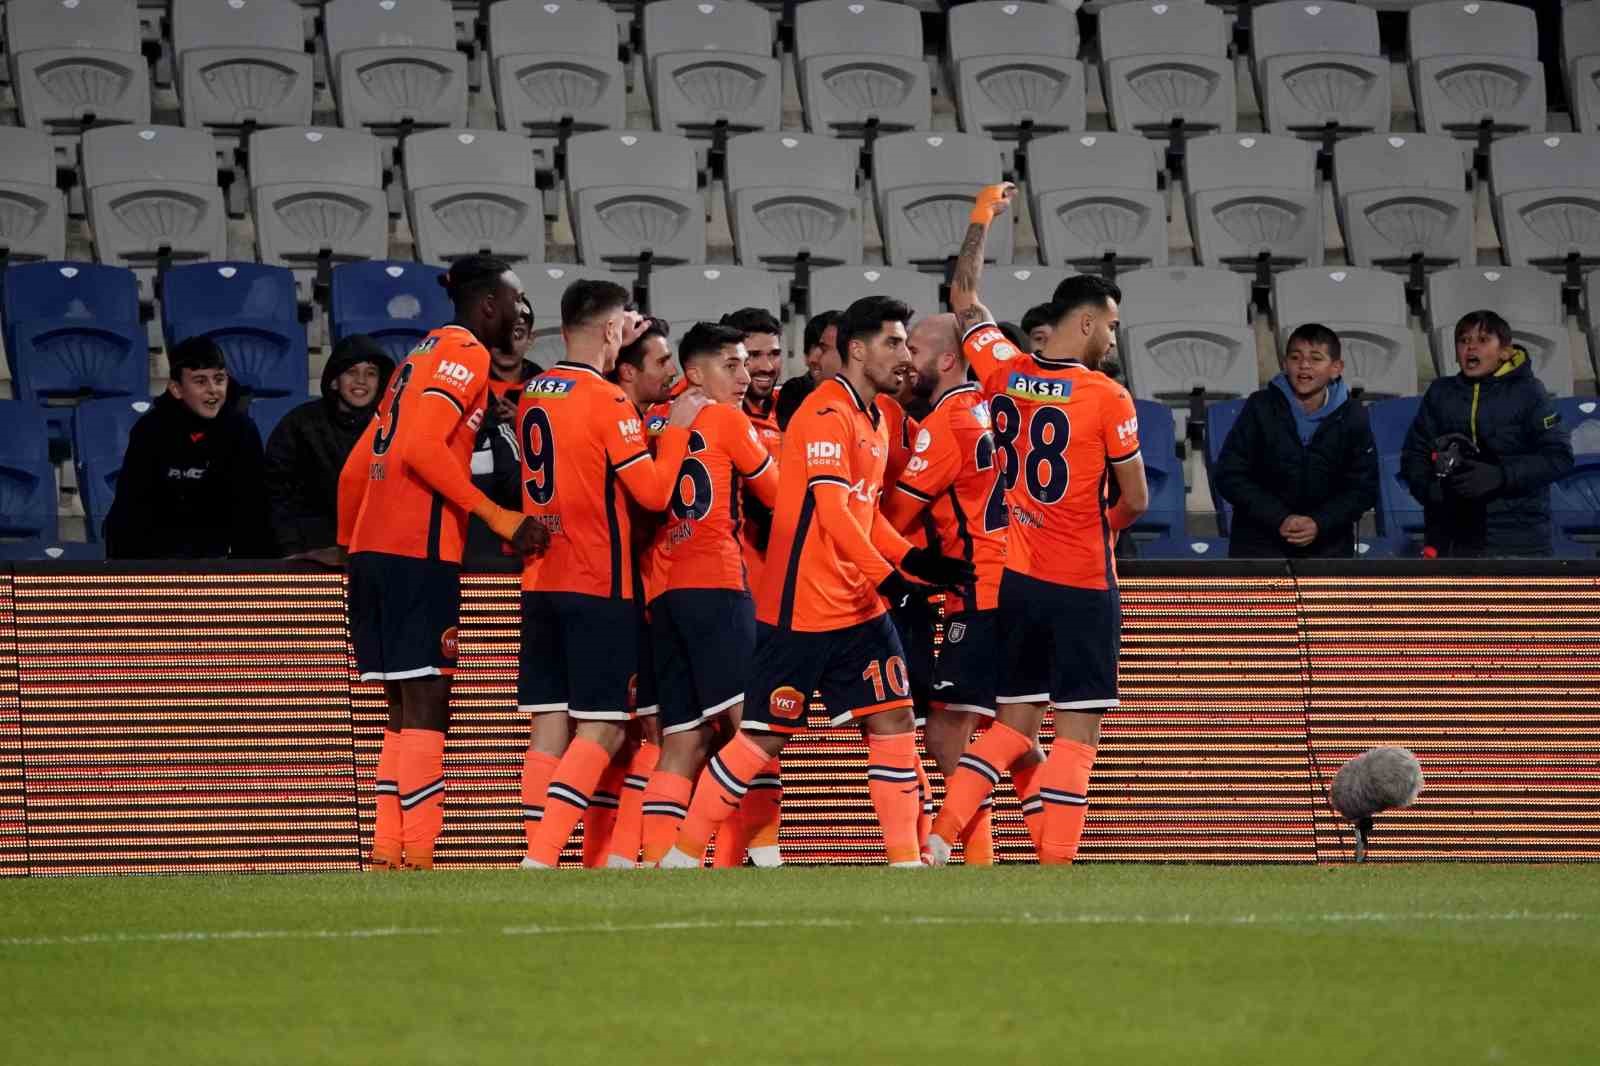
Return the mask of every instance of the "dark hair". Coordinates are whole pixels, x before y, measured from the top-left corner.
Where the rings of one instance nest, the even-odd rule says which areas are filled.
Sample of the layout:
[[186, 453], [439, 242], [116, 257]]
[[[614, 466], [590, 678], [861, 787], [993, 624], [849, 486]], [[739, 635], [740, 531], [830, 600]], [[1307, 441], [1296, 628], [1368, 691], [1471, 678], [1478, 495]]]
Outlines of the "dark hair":
[[[733, 328], [741, 333], [741, 341], [756, 333], [770, 333], [782, 336], [782, 326], [774, 315], [763, 308], [749, 307], [724, 314], [720, 320], [720, 326]], [[689, 339], [687, 334], [683, 340], [686, 346]]]
[[1003, 320], [996, 325], [1009, 341], [1021, 351], [1032, 351], [1032, 345], [1025, 332], [1014, 323]]
[[616, 361], [616, 368], [626, 364], [638, 370], [642, 369], [647, 341], [653, 337], [667, 338], [670, 327], [666, 321], [653, 317], [647, 317], [645, 331], [631, 343], [620, 349]]
[[807, 352], [821, 344], [822, 336], [828, 327], [837, 326], [841, 317], [841, 312], [834, 310], [824, 310], [813, 314], [808, 318], [803, 335], [803, 350]]
[[1293, 330], [1285, 343], [1284, 353], [1287, 355], [1288, 348], [1297, 341], [1307, 345], [1326, 347], [1331, 360], [1338, 361], [1342, 358], [1341, 343], [1337, 333], [1330, 328], [1319, 323], [1305, 323]]
[[724, 347], [740, 344], [747, 335], [740, 329], [728, 324], [725, 319], [723, 325], [700, 321], [690, 328], [678, 344], [678, 355], [680, 363], [686, 366], [690, 360], [698, 357], [718, 355]]
[[581, 279], [570, 284], [563, 294], [561, 301], [561, 323], [563, 328], [572, 329], [588, 325], [596, 320], [628, 306], [632, 300], [628, 290], [615, 282], [589, 279]]
[[1458, 341], [1465, 333], [1472, 331], [1480, 331], [1496, 338], [1504, 346], [1510, 346], [1512, 342], [1512, 332], [1506, 320], [1496, 312], [1486, 309], [1481, 309], [1464, 314], [1455, 325], [1453, 339]]
[[1089, 274], [1078, 274], [1065, 279], [1057, 286], [1050, 304], [1053, 324], [1081, 307], [1090, 306], [1103, 309], [1111, 300], [1121, 302], [1122, 294], [1118, 286], [1097, 275]]
[[481, 255], [470, 255], [454, 261], [438, 279], [451, 301], [458, 315], [484, 296], [491, 293], [502, 283], [503, 277], [511, 268], [505, 260], [497, 257]]
[[1024, 314], [1021, 320], [1021, 328], [1024, 334], [1030, 334], [1038, 327], [1053, 327], [1057, 319], [1052, 314], [1052, 304], [1044, 303], [1029, 308]]
[[887, 322], [907, 323], [913, 316], [912, 309], [905, 303], [892, 297], [881, 295], [873, 295], [856, 300], [841, 314], [837, 323], [837, 336], [836, 345], [843, 359], [848, 359], [848, 348], [851, 341], [857, 338], [865, 338], [879, 332]]
[[189, 338], [176, 345], [169, 353], [170, 380], [181, 383], [184, 370], [200, 371], [204, 370], [227, 369], [223, 351], [211, 337], [202, 335]]
[[774, 414], [781, 430], [786, 430], [790, 421], [815, 386], [809, 374], [802, 374], [784, 383], [779, 390], [774, 406]]

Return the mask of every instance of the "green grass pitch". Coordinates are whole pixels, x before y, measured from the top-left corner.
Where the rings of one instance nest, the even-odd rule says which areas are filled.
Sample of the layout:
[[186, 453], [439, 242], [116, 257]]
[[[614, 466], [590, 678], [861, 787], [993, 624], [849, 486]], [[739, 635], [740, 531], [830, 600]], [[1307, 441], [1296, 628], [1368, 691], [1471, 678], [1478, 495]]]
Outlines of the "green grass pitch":
[[479, 871], [422, 874], [16, 880], [0, 883], [0, 1011], [10, 1062], [43, 1064], [692, 1063], [1078, 1064], [1600, 1063], [1600, 872], [1593, 867], [1375, 866], [1315, 868], [1087, 867], [971, 870], [799, 869], [689, 873]]

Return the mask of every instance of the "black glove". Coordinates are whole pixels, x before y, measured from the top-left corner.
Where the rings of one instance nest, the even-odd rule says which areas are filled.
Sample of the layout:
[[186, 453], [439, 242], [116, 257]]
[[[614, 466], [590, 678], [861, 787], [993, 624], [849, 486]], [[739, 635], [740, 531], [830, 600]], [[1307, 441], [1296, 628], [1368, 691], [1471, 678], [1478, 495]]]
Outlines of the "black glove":
[[1505, 479], [1502, 468], [1493, 464], [1475, 460], [1463, 460], [1456, 471], [1449, 477], [1449, 487], [1454, 494], [1467, 499], [1479, 499], [1498, 492], [1503, 488]]
[[897, 571], [892, 571], [877, 587], [878, 593], [883, 596], [890, 606], [891, 611], [900, 611], [912, 606], [919, 602], [925, 603], [928, 590], [925, 586], [919, 586], [909, 580]]
[[911, 576], [938, 588], [956, 589], [973, 584], [976, 580], [975, 566], [967, 560], [944, 556], [925, 548], [912, 547], [900, 562], [900, 569]]

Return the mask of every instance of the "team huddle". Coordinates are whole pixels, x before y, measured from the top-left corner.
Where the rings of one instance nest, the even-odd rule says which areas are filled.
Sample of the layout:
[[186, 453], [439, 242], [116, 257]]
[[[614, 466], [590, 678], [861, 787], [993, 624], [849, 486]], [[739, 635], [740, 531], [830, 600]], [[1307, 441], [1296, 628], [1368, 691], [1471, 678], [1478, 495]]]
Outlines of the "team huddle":
[[[1009, 772], [1041, 863], [1071, 863], [1081, 839], [1101, 716], [1116, 705], [1120, 609], [1113, 555], [1116, 536], [1142, 514], [1148, 498], [1132, 397], [1096, 368], [1115, 345], [1118, 290], [1087, 275], [1063, 281], [1049, 306], [1054, 328], [1040, 353], [1018, 351], [978, 300], [985, 234], [1016, 190], [997, 184], [979, 195], [950, 289], [953, 313], [918, 317], [891, 297], [863, 297], [833, 319], [839, 371], [817, 383], [781, 428], [776, 415], [777, 329], [769, 314], [748, 310], [694, 326], [673, 346], [664, 325], [633, 310], [627, 289], [606, 281], [576, 281], [561, 299], [564, 360], [526, 383], [515, 418], [524, 492], [520, 512], [499, 507], [473, 486], [469, 461], [490, 394], [487, 346], [509, 341], [526, 301], [506, 263], [482, 256], [457, 261], [443, 279], [456, 308], [455, 322], [429, 334], [396, 372], [375, 418], [342, 470], [338, 541], [348, 551], [350, 632], [362, 679], [384, 681], [391, 711], [378, 764], [372, 869], [429, 868], [443, 821], [450, 678], [455, 664], [461, 553], [469, 517], [476, 516], [523, 558], [519, 705], [531, 720], [521, 785], [527, 869], [552, 868], [581, 820], [585, 866], [701, 867], [780, 863], [781, 752], [819, 704], [835, 726], [856, 725], [868, 746], [868, 787], [891, 866], [945, 865], [958, 842], [968, 864], [992, 863], [991, 792]], [[946, 787], [939, 811], [915, 741], [917, 724]], [[1036, 739], [1050, 710], [1057, 734], [1047, 756]], [[895, 397], [924, 400], [919, 421]]]

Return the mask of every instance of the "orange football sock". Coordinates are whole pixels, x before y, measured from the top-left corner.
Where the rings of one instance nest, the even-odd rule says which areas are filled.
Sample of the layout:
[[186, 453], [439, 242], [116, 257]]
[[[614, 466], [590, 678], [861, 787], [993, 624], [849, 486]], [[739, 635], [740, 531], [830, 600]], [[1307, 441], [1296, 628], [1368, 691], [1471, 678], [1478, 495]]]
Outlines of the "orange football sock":
[[944, 803], [933, 823], [933, 831], [949, 844], [958, 840], [966, 826], [976, 815], [983, 800], [990, 796], [1001, 775], [1024, 753], [1031, 749], [1033, 741], [1004, 723], [997, 721], [967, 747], [955, 772], [947, 779]]
[[544, 815], [546, 794], [550, 780], [560, 760], [557, 756], [530, 748], [526, 751], [521, 778], [521, 792], [522, 816], [527, 846], [531, 850], [539, 824]]
[[547, 791], [544, 815], [529, 850], [529, 858], [548, 867], [554, 867], [558, 864], [560, 855], [590, 800], [602, 775], [611, 763], [611, 755], [597, 743], [582, 737], [573, 739], [553, 774]]
[[992, 834], [992, 821], [993, 801], [992, 796], [983, 801], [977, 813], [964, 829], [960, 842], [964, 845], [963, 860], [966, 866], [991, 866], [995, 864], [995, 858]]
[[642, 862], [648, 866], [654, 866], [673, 845], [688, 811], [693, 785], [687, 777], [657, 769], [651, 776], [643, 797], [641, 822]]
[[915, 766], [919, 790], [919, 810], [917, 822], [917, 833], [919, 853], [926, 848], [927, 840], [931, 832], [934, 809], [931, 783], [921, 758], [919, 757]]
[[692, 858], [702, 859], [708, 844], [720, 825], [737, 810], [749, 788], [749, 783], [769, 761], [770, 756], [741, 731], [709, 760], [699, 779], [692, 802], [677, 839], [676, 848]]
[[718, 869], [737, 868], [742, 866], [747, 852], [747, 844], [742, 816], [744, 804], [749, 803], [750, 795], [747, 791], [738, 814], [725, 820], [718, 828], [713, 838], [712, 857], [712, 867]]
[[584, 827], [583, 840], [583, 865], [589, 869], [603, 868], [609, 855], [620, 804], [620, 795], [626, 776], [626, 763], [613, 761], [604, 770], [582, 818]]
[[750, 789], [741, 805], [740, 819], [744, 827], [744, 839], [747, 848], [776, 847], [779, 843], [783, 789], [779, 757], [773, 757], [751, 782]]
[[918, 757], [914, 731], [888, 735], [869, 735], [867, 776], [872, 803], [883, 831], [888, 863], [919, 862], [921, 852], [917, 837], [917, 822], [921, 805], [921, 792], [917, 776]]
[[1039, 775], [1039, 794], [1043, 804], [1039, 856], [1041, 864], [1067, 864], [1073, 861], [1079, 848], [1087, 811], [1089, 779], [1097, 748], [1058, 737]]
[[1021, 805], [1021, 811], [1027, 831], [1036, 853], [1039, 846], [1042, 803], [1039, 797], [1038, 775], [1044, 763], [1036, 763], [1027, 767], [1013, 766], [1011, 771], [1013, 786]]
[[660, 756], [660, 746], [644, 741], [634, 751], [628, 765], [609, 854], [632, 864], [638, 860], [642, 836], [642, 806], [646, 788]]
[[399, 795], [400, 732], [385, 729], [377, 764], [374, 784], [375, 800], [375, 821], [370, 866], [397, 866], [401, 864], [403, 851], [402, 818]]
[[406, 729], [400, 733], [398, 768], [398, 782], [404, 851], [407, 865], [429, 870], [433, 864], [433, 851], [442, 826], [445, 785], [443, 771], [444, 733], [432, 730]]

